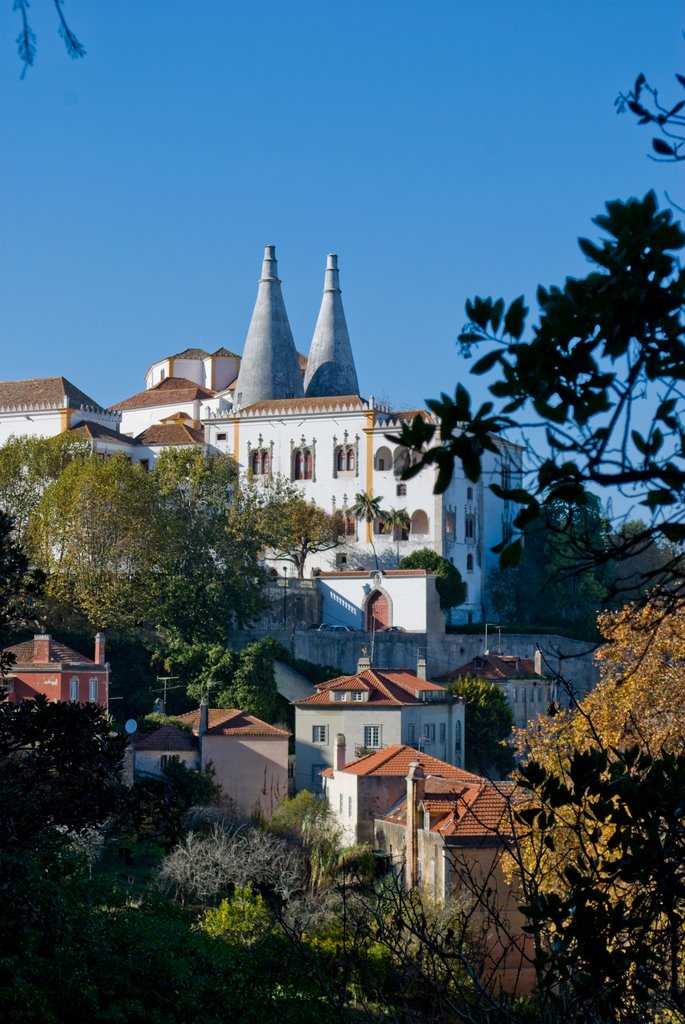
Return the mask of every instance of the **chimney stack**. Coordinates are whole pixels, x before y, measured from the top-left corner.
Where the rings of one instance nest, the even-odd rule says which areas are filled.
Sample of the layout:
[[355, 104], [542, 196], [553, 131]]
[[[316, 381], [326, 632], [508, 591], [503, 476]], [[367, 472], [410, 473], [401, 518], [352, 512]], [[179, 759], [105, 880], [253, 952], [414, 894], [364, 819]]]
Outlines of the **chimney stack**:
[[540, 649], [536, 648], [534, 659], [534, 668], [535, 674], [540, 676], [543, 675], [542, 657], [542, 653]]
[[366, 670], [370, 670], [372, 666], [370, 657], [363, 655], [359, 659], [357, 665], [357, 673], [360, 673]]
[[47, 634], [34, 635], [33, 644], [33, 664], [47, 664], [50, 660], [50, 649], [51, 637]]
[[335, 739], [335, 762], [334, 767], [336, 771], [340, 771], [344, 769], [346, 760], [346, 742], [345, 735], [341, 733], [337, 733]]
[[426, 670], [426, 661], [425, 657], [419, 657], [417, 660], [417, 668], [416, 673], [418, 678], [425, 680], [427, 679]]
[[418, 847], [417, 830], [419, 826], [419, 806], [425, 795], [425, 783], [426, 779], [424, 770], [420, 762], [412, 762], [409, 766], [409, 772], [407, 776], [406, 847], [406, 889], [410, 889], [417, 883]]
[[207, 698], [203, 697], [200, 702], [199, 713], [198, 736], [201, 738], [208, 730], [208, 713], [209, 707]]
[[105, 634], [101, 632], [97, 632], [95, 639], [95, 643], [94, 662], [98, 665], [105, 665]]

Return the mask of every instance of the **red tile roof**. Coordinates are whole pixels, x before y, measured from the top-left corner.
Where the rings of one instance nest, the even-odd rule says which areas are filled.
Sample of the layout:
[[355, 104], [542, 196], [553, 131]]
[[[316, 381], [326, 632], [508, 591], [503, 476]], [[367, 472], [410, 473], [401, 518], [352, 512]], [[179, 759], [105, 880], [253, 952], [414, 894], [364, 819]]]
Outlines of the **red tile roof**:
[[202, 446], [205, 442], [203, 430], [190, 427], [185, 423], [178, 422], [174, 423], [157, 424], [149, 427], [135, 438], [136, 443], [147, 446], [165, 446], [198, 444]]
[[460, 666], [436, 677], [442, 681], [448, 682], [457, 678], [474, 677], [497, 680], [539, 678], [536, 674], [534, 660], [510, 655], [487, 655], [483, 654]]
[[185, 378], [175, 377], [167, 377], [155, 386], [137, 394], [110, 407], [113, 410], [125, 410], [160, 406], [178, 402], [183, 403], [189, 402], [199, 399], [211, 398], [215, 396], [215, 392], [200, 386], [194, 382]]
[[[49, 647], [49, 661], [40, 663], [41, 664], [77, 666], [82, 665], [90, 666], [96, 664], [92, 659], [72, 649], [65, 645], [50, 638]], [[34, 662], [34, 640], [29, 640], [4, 649], [14, 655], [16, 660], [12, 668], [14, 672], [28, 666], [32, 666], [39, 663]]]
[[[464, 783], [479, 782], [483, 780], [463, 769], [443, 761], [431, 755], [406, 745], [394, 744], [350, 762], [343, 770], [347, 774], [359, 776], [406, 776], [412, 763], [419, 762], [427, 776], [438, 776], [440, 781], [453, 780]], [[333, 769], [326, 769], [325, 773], [333, 774]], [[448, 786], [453, 787], [455, 781], [449, 781]]]
[[[288, 731], [271, 725], [238, 709], [209, 709], [208, 716], [208, 728], [207, 735], [242, 736], [253, 736], [287, 738], [291, 735]], [[178, 716], [179, 721], [191, 725], [196, 734], [199, 726], [199, 710]]]
[[151, 734], [132, 739], [136, 751], [184, 752], [196, 751], [198, 747], [197, 739], [185, 730], [171, 724], [166, 724]]
[[[461, 787], [445, 779], [427, 779], [425, 785], [425, 797], [422, 801], [423, 808], [431, 814], [431, 819], [443, 815], [437, 820], [431, 820], [430, 831], [457, 840], [486, 840], [511, 833], [511, 802], [515, 787], [513, 783], [504, 782], [495, 783], [472, 777], [476, 780]], [[407, 799], [403, 796], [384, 816], [387, 821], [406, 825], [407, 811]]]
[[340, 676], [316, 686], [317, 692], [310, 697], [292, 702], [299, 707], [325, 705], [335, 708], [335, 702], [331, 701], [329, 694], [331, 690], [338, 690], [348, 683], [355, 683], [351, 688], [369, 690], [369, 700], [356, 704], [345, 704], [346, 709], [358, 707], [363, 709], [368, 704], [392, 706], [423, 703], [423, 699], [416, 695], [421, 692], [431, 692], [446, 700], [452, 699], [445, 687], [420, 678], [411, 670], [366, 669], [353, 675]]
[[67, 432], [71, 435], [96, 440], [101, 440], [108, 441], [130, 446], [136, 443], [132, 438], [115, 430], [92, 421], [86, 420], [71, 428]]
[[54, 377], [0, 382], [0, 408], [7, 409], [34, 407], [86, 408], [102, 412], [106, 411], [100, 405], [62, 376]]

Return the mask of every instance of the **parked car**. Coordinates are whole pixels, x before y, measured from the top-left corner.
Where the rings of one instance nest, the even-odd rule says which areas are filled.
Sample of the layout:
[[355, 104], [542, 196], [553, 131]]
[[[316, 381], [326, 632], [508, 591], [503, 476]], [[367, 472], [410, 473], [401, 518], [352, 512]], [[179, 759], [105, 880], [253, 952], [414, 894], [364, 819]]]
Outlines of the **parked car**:
[[379, 632], [387, 633], [406, 632], [405, 627], [392, 625], [394, 626], [383, 627]]
[[319, 627], [319, 631], [336, 632], [354, 632], [353, 628], [347, 625], [333, 624], [324, 623]]

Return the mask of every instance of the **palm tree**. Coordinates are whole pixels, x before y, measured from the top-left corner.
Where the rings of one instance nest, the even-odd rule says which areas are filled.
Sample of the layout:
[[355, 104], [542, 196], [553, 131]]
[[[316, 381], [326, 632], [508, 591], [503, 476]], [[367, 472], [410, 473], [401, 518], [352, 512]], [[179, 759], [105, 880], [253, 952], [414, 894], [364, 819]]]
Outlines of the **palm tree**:
[[355, 502], [351, 508], [350, 511], [357, 521], [361, 522], [365, 522], [372, 528], [368, 531], [375, 560], [376, 569], [379, 569], [377, 554], [373, 540], [373, 525], [375, 521], [381, 514], [380, 506], [382, 499], [379, 497], [373, 497], [367, 492], [360, 492], [355, 495]]
[[384, 520], [390, 530], [392, 530], [393, 536], [397, 543], [397, 560], [398, 566], [400, 559], [400, 543], [404, 538], [402, 533], [410, 531], [411, 521], [406, 508], [397, 509], [391, 508], [384, 515]]

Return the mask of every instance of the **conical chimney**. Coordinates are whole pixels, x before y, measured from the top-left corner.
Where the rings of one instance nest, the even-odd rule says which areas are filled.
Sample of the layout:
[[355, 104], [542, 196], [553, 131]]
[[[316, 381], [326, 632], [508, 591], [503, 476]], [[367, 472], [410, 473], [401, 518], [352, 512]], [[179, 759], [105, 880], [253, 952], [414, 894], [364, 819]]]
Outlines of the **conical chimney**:
[[327, 258], [323, 297], [309, 355], [304, 384], [306, 397], [318, 397], [342, 395], [358, 395], [359, 387], [341, 296], [337, 255], [329, 254]]
[[274, 245], [266, 245], [262, 271], [256, 302], [246, 340], [235, 392], [235, 405], [244, 408], [259, 401], [303, 397], [302, 375], [277, 273], [277, 263]]

